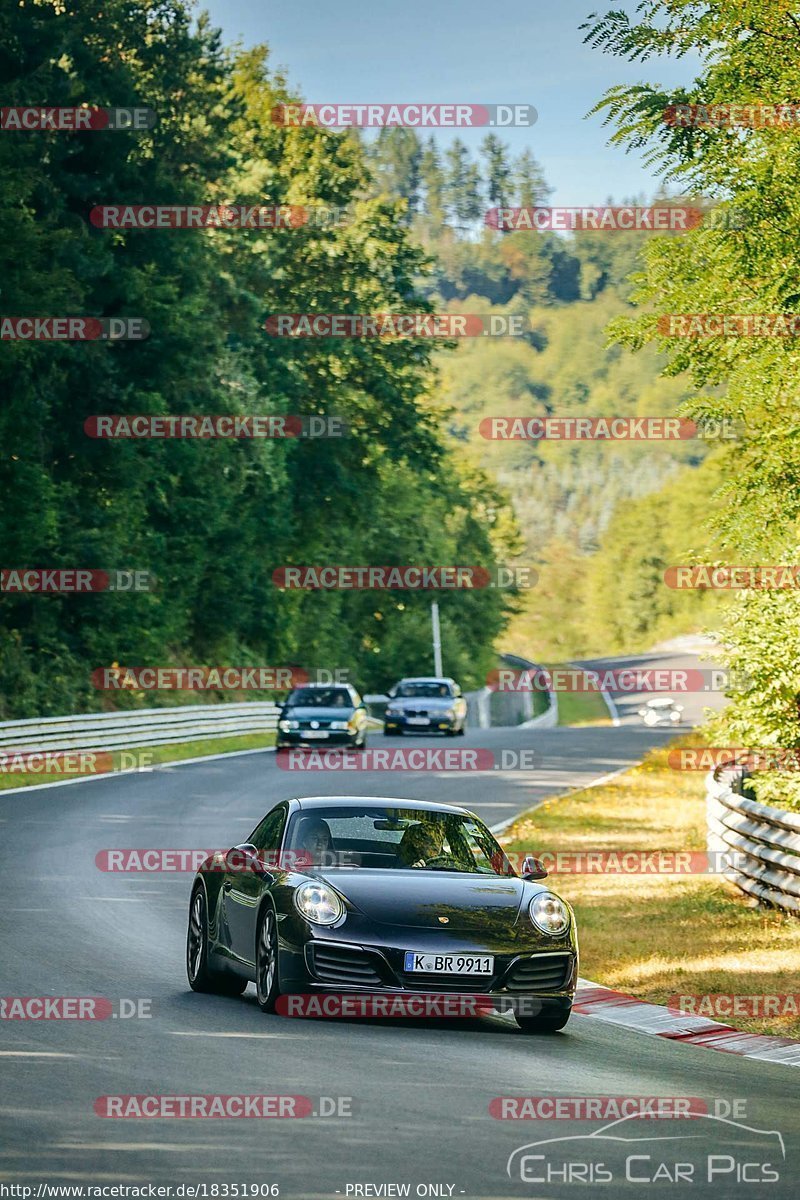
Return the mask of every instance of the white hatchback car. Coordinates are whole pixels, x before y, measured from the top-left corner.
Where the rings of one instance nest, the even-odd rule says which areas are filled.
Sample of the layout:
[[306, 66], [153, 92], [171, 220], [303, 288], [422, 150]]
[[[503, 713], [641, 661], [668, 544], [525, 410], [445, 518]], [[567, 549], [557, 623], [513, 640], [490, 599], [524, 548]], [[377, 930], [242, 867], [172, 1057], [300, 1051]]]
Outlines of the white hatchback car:
[[638, 710], [638, 714], [647, 726], [670, 725], [676, 725], [682, 723], [683, 706], [679, 705], [670, 697], [657, 697], [648, 700], [644, 707]]

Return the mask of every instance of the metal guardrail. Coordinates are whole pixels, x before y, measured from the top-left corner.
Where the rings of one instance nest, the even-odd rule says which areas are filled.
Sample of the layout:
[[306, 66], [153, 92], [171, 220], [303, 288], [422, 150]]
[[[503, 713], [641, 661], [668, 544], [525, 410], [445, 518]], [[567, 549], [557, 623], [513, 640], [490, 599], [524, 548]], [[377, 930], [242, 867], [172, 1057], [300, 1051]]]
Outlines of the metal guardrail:
[[724, 856], [725, 867], [721, 873], [745, 893], [766, 904], [800, 915], [800, 813], [794, 813], [761, 804], [746, 795], [746, 776], [741, 769], [717, 768], [706, 779], [707, 803], [707, 847], [710, 854]]
[[[543, 695], [547, 702], [547, 706], [544, 711], [537, 715], [533, 714], [533, 694], [529, 692], [522, 692], [518, 698], [522, 705], [522, 713], [516, 715], [516, 721], [511, 723], [523, 723], [527, 728], [536, 727], [544, 728], [553, 727], [558, 724], [558, 703], [556, 693], [549, 688]], [[524, 671], [539, 672], [544, 669], [539, 664], [525, 658], [509, 653], [505, 653], [500, 656], [503, 663]], [[495, 696], [495, 701], [501, 698]]]
[[[253, 702], [182, 706], [170, 708], [148, 708], [126, 711], [71, 715], [0, 722], [0, 755], [9, 751], [30, 752], [81, 750], [115, 750], [221, 738], [275, 730], [280, 707], [272, 702]], [[485, 688], [466, 694], [469, 725], [486, 728], [493, 722], [490, 707], [491, 689]], [[389, 697], [375, 694], [363, 697], [365, 702], [378, 711], [370, 711], [371, 727], [380, 728], [382, 711]], [[503, 657], [520, 665], [535, 666], [525, 660]], [[543, 721], [551, 715], [555, 698], [551, 696], [551, 709], [539, 719]], [[523, 703], [530, 704], [530, 695], [523, 697]]]
[[0, 754], [12, 750], [23, 752], [80, 749], [109, 750], [213, 739], [275, 730], [279, 706], [269, 702], [245, 702], [228, 704], [198, 705], [10, 721], [0, 723]]

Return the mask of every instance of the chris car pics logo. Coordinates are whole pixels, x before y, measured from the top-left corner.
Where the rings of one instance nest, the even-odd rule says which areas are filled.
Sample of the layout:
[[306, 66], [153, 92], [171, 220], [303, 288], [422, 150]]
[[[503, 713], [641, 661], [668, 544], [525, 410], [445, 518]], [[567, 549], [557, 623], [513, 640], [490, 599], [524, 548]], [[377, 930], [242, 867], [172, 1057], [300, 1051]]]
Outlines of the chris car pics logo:
[[786, 1155], [783, 1135], [775, 1129], [761, 1129], [703, 1111], [696, 1111], [688, 1122], [685, 1113], [665, 1113], [661, 1119], [634, 1114], [612, 1121], [589, 1134], [539, 1139], [515, 1149], [508, 1158], [505, 1171], [510, 1179], [535, 1186], [560, 1183], [605, 1185], [623, 1182], [627, 1184], [668, 1184], [685, 1189], [683, 1196], [698, 1182], [717, 1186], [720, 1195], [730, 1195], [733, 1185], [760, 1185], [779, 1182]]

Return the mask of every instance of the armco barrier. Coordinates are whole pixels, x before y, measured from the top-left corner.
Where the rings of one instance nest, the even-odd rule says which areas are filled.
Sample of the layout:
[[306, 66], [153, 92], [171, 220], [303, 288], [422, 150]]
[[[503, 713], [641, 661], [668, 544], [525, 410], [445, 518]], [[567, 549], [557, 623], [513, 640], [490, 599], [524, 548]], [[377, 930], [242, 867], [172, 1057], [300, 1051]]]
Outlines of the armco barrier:
[[800, 916], [800, 815], [761, 804], [743, 794], [746, 789], [746, 776], [741, 769], [717, 768], [706, 779], [707, 803], [707, 847], [710, 854], [728, 853], [731, 864], [721, 873], [747, 894], [760, 901]]
[[0, 752], [9, 750], [30, 751], [82, 749], [113, 750], [220, 738], [275, 730], [279, 708], [268, 701], [189, 706], [8, 721], [0, 724]]
[[[556, 693], [552, 690], [548, 689], [544, 696], [547, 702], [547, 706], [544, 711], [537, 715], [533, 716], [532, 692], [522, 693], [521, 698], [525, 706], [522, 724], [525, 728], [550, 728], [558, 725], [558, 703]], [[537, 672], [542, 670], [541, 665], [516, 655], [506, 653], [500, 656], [503, 663], [519, 670]]]

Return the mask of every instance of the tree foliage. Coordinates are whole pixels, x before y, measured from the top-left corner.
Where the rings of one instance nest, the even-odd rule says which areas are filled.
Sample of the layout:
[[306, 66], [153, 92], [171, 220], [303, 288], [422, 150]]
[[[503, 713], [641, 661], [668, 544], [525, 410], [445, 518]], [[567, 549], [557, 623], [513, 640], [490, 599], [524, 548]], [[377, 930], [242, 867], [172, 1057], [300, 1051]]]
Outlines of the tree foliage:
[[[149, 105], [159, 116], [151, 131], [7, 134], [0, 141], [2, 310], [9, 315], [140, 316], [151, 324], [145, 343], [1, 343], [0, 482], [5, 499], [0, 521], [5, 567], [123, 567], [151, 571], [159, 584], [154, 592], [83, 595], [3, 595], [0, 622], [1, 707], [5, 717], [88, 709], [104, 704], [171, 703], [176, 694], [96, 693], [88, 680], [97, 666], [167, 664], [287, 664], [344, 669], [363, 688], [385, 688], [397, 674], [430, 666], [429, 599], [425, 593], [280, 592], [272, 570], [287, 563], [472, 563], [489, 565], [508, 556], [507, 524], [493, 486], [476, 470], [455, 460], [439, 431], [430, 344], [406, 340], [269, 339], [262, 326], [269, 313], [419, 311], [427, 304], [416, 288], [428, 267], [402, 225], [403, 200], [378, 196], [359, 139], [316, 128], [285, 128], [270, 119], [274, 106], [293, 99], [263, 48], [231, 50], [178, 0], [62, 0], [3, 8], [0, 59], [7, 94], [28, 105]], [[349, 426], [349, 436], [337, 439], [98, 442], [84, 435], [83, 421], [96, 413], [334, 414]], [[350, 223], [290, 230], [100, 230], [86, 219], [94, 204], [123, 203], [327, 204], [352, 207]], [[447, 595], [442, 604], [445, 666], [469, 685], [484, 678], [508, 603], [500, 593], [487, 590]], [[393, 155], [402, 166], [403, 139], [389, 139]], [[402, 186], [413, 197], [413, 171], [405, 165]]]

